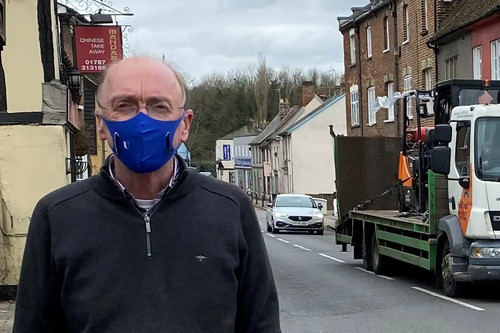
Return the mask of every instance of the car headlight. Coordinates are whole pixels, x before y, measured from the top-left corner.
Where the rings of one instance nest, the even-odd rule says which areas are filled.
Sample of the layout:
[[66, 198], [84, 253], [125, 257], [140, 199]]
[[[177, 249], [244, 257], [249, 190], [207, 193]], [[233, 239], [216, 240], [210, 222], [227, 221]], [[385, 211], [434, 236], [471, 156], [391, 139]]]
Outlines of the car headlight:
[[472, 256], [476, 258], [499, 258], [500, 256], [500, 248], [486, 248], [488, 247], [483, 248], [475, 247], [476, 248], [472, 248]]
[[321, 213], [315, 213], [317, 214], [313, 214], [312, 217], [315, 218], [323, 218], [323, 214]]
[[286, 217], [287, 215], [282, 213], [276, 212], [274, 215], [277, 217]]

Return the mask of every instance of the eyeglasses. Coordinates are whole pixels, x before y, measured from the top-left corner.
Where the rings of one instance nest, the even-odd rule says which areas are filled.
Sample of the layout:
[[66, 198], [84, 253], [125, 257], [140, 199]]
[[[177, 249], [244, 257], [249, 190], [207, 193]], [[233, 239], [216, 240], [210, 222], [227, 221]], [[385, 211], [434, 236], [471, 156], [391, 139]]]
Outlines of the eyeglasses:
[[176, 110], [184, 110], [184, 106], [178, 107], [172, 107], [166, 102], [159, 102], [147, 105], [143, 108], [139, 106], [137, 102], [129, 101], [120, 101], [110, 108], [106, 108], [101, 106], [99, 107], [103, 110], [109, 110], [113, 111], [113, 116], [114, 120], [125, 121], [131, 119], [137, 115], [142, 109], [146, 109], [147, 113], [151, 118], [159, 120], [172, 120], [179, 117], [172, 111]]

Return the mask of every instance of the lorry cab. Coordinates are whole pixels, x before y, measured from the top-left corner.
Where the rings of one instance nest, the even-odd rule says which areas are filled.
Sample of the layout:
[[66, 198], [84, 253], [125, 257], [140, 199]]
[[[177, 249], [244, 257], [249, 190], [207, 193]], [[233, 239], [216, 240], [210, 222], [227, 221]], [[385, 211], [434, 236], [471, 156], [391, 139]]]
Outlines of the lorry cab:
[[500, 105], [482, 104], [484, 105], [458, 106], [452, 110], [449, 124], [451, 128], [450, 157], [450, 167], [448, 177], [449, 209], [451, 214], [457, 216], [463, 236], [473, 239], [500, 239]]

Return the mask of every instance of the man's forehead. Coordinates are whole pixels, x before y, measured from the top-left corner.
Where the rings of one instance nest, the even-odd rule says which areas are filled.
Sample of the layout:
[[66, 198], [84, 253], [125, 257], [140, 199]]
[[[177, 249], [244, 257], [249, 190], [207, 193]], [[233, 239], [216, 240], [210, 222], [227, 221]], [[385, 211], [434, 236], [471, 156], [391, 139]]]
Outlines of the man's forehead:
[[182, 88], [173, 70], [166, 64], [157, 60], [143, 57], [125, 59], [117, 63], [110, 68], [103, 83], [103, 89], [104, 97], [111, 97], [110, 94], [131, 94], [142, 95], [148, 92], [154, 95], [168, 94], [174, 97], [180, 96], [182, 99]]

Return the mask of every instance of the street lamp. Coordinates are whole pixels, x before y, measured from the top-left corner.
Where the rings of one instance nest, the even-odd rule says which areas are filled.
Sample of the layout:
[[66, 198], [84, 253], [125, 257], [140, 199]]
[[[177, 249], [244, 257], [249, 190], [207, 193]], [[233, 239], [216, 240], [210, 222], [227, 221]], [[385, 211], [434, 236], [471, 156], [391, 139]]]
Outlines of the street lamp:
[[68, 87], [71, 91], [76, 90], [80, 90], [80, 89], [82, 82], [82, 74], [79, 72], [74, 68], [73, 68], [68, 72], [67, 81], [67, 85]]
[[66, 84], [71, 93], [72, 99], [75, 103], [79, 104], [81, 100], [82, 96], [81, 95], [81, 86], [83, 81], [83, 77], [81, 73], [79, 72], [74, 68], [73, 68], [68, 71]]

